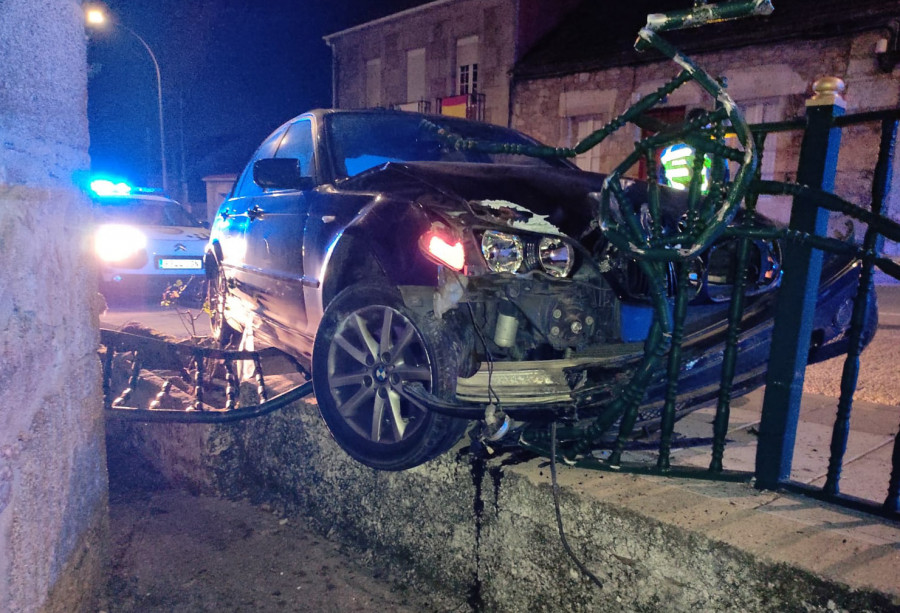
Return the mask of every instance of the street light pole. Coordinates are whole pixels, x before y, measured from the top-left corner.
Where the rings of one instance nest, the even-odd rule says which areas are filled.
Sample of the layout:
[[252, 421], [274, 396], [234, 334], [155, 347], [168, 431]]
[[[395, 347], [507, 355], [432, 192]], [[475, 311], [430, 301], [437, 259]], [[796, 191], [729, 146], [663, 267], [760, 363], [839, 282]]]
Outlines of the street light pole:
[[154, 66], [156, 77], [157, 94], [158, 116], [160, 139], [160, 152], [162, 183], [163, 191], [168, 193], [167, 167], [163, 108], [161, 84], [161, 75], [159, 65], [154, 53], [144, 39], [131, 29], [121, 24], [114, 24], [131, 34], [142, 44], [149, 54]]
[[163, 191], [168, 193], [168, 186], [164, 121], [160, 68], [156, 56], [146, 41], [132, 29], [120, 23], [108, 19], [103, 11], [97, 8], [91, 8], [86, 11], [86, 22], [93, 25], [101, 25], [107, 21], [124, 30], [136, 38], [147, 51], [152, 61], [155, 70], [157, 93], [158, 118], [160, 139], [161, 174]]

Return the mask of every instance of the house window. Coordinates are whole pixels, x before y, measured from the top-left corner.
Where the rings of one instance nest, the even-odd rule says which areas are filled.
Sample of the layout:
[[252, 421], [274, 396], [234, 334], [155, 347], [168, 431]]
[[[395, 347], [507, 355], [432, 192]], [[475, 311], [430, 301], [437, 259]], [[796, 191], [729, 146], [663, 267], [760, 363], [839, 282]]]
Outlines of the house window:
[[[750, 125], [781, 121], [783, 117], [783, 110], [784, 100], [780, 98], [772, 98], [770, 99], [761, 99], [750, 101], [742, 101], [738, 105], [742, 112], [746, 122]], [[765, 180], [771, 180], [775, 178], [776, 158], [780, 135], [776, 133], [767, 135], [760, 166], [761, 178]], [[737, 146], [737, 141], [735, 137], [734, 142], [727, 143], [733, 146]]]
[[366, 98], [365, 103], [367, 107], [371, 108], [381, 106], [381, 76], [382, 72], [381, 63], [381, 59], [378, 58], [367, 61], [366, 66]]
[[[573, 146], [584, 139], [596, 130], [602, 127], [605, 123], [598, 117], [574, 117], [575, 137]], [[575, 164], [581, 169], [586, 171], [597, 172], [601, 171], [600, 147], [596, 146], [591, 149], [575, 157]]]
[[478, 91], [478, 36], [471, 36], [457, 40], [457, 94], [461, 95], [475, 93]]
[[426, 74], [425, 51], [424, 47], [407, 51], [407, 95], [406, 100], [409, 102], [417, 102], [426, 98]]

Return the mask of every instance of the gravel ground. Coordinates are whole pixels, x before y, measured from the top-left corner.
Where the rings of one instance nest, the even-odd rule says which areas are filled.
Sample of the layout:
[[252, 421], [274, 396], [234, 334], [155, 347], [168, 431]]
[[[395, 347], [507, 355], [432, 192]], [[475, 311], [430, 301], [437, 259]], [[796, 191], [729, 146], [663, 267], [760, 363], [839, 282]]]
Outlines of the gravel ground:
[[111, 562], [108, 589], [101, 611], [113, 613], [164, 612], [168, 613], [229, 612], [307, 612], [411, 612], [468, 610], [464, 603], [448, 603], [397, 584], [403, 579], [373, 565], [363, 554], [343, 549], [299, 523], [301, 518], [281, 518], [266, 507], [257, 507], [245, 501], [232, 501], [194, 496], [175, 490], [121, 492], [110, 495]]

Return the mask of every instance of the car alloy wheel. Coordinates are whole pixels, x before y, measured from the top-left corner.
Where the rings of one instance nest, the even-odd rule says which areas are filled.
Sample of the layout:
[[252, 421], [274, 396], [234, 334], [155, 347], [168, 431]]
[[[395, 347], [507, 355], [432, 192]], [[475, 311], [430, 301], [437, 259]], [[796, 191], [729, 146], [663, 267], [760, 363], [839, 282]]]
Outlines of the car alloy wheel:
[[445, 396], [455, 387], [456, 357], [449, 354], [447, 338], [434, 318], [418, 318], [403, 307], [399, 296], [380, 287], [354, 286], [338, 295], [326, 311], [316, 339], [313, 355], [313, 380], [320, 411], [339, 445], [352, 457], [371, 467], [386, 470], [402, 470], [422, 463], [441, 453], [458, 440], [465, 427], [465, 422], [428, 411], [407, 400], [403, 385], [417, 382], [433, 394]]

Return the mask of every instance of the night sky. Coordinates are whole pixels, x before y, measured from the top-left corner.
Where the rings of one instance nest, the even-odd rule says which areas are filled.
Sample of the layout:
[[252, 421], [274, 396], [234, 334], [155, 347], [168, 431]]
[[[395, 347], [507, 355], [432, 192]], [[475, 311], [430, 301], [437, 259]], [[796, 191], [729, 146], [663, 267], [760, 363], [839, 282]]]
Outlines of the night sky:
[[[183, 167], [191, 202], [205, 199], [203, 175], [239, 172], [259, 143], [279, 124], [307, 110], [331, 105], [331, 54], [322, 36], [423, 3], [427, 0], [270, 0], [254, 2], [233, 0], [112, 0], [105, 4], [119, 22], [137, 32], [152, 48], [160, 65], [166, 137], [169, 190], [175, 198], [182, 198], [180, 176]], [[93, 171], [111, 174], [141, 185], [160, 187], [159, 138], [155, 73], [148, 53], [133, 36], [120, 28], [108, 27], [99, 31], [88, 29], [90, 151]]]

